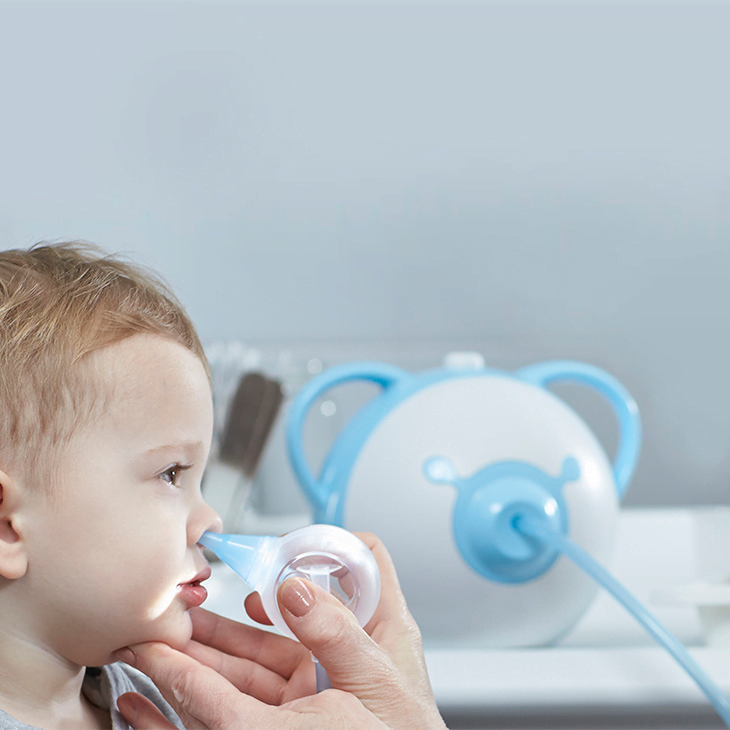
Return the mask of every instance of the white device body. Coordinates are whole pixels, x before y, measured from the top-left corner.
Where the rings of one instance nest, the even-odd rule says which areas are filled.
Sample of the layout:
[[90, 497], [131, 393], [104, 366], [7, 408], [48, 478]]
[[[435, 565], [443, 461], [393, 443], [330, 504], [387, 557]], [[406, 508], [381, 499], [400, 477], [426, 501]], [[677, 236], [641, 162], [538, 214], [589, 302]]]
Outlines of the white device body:
[[[366, 361], [337, 365], [315, 377], [298, 392], [287, 413], [287, 441], [292, 467], [315, 512], [315, 520], [379, 534], [392, 556], [408, 603], [429, 645], [500, 647], [533, 646], [554, 642], [571, 629], [597, 592], [592, 581], [544, 541], [519, 534], [516, 520], [531, 515], [575, 542], [602, 564], [610, 562], [620, 500], [633, 477], [641, 446], [641, 421], [635, 401], [619, 381], [593, 365], [565, 360], [536, 363], [510, 373], [484, 367], [481, 357], [448, 357], [444, 368], [414, 374], [389, 364]], [[343, 425], [318, 473], [311, 470], [302, 438], [309, 410], [332, 388], [354, 381], [374, 382], [382, 390]], [[618, 443], [611, 463], [588, 425], [548, 387], [558, 381], [592, 389], [606, 400], [618, 422]]]
[[516, 459], [529, 462], [556, 476], [565, 457], [572, 455], [581, 463], [580, 479], [565, 485], [564, 496], [569, 508], [570, 537], [603, 564], [610, 560], [618, 513], [618, 498], [611, 467], [594, 434], [574, 412], [551, 393], [510, 378], [463, 377], [437, 383], [408, 398], [382, 420], [365, 443], [352, 468], [344, 512], [344, 525], [351, 530], [369, 529], [380, 536], [393, 557], [409, 607], [430, 643], [518, 646], [540, 645], [554, 640], [574, 625], [597, 591], [592, 581], [562, 557], [545, 575], [523, 584], [505, 584], [486, 580], [471, 569], [455, 548], [452, 532], [452, 512], [457, 496], [456, 489], [431, 483], [422, 472], [421, 464], [433, 454], [446, 454], [463, 477], [477, 471], [487, 463]]

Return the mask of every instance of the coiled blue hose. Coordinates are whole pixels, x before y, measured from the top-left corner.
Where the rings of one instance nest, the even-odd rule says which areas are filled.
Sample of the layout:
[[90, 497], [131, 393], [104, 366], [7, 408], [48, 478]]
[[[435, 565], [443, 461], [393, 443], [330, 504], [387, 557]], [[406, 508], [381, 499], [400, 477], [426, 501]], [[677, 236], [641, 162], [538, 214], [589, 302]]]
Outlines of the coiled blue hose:
[[637, 620], [659, 644], [663, 646], [680, 665], [692, 678], [707, 697], [726, 727], [730, 728], [730, 701], [714, 681], [697, 663], [678, 640], [622, 585], [604, 568], [585, 551], [567, 537], [557, 532], [541, 520], [524, 515], [519, 515], [514, 518], [513, 525], [519, 532], [551, 545], [562, 553], [616, 598]]

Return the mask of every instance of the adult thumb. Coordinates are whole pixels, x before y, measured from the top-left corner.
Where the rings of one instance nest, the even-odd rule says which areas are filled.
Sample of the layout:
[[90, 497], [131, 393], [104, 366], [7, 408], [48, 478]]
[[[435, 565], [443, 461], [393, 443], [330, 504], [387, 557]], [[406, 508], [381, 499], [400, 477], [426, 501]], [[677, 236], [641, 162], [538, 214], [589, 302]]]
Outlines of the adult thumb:
[[397, 669], [388, 655], [359, 625], [353, 613], [327, 591], [309, 581], [298, 578], [289, 578], [279, 589], [278, 596], [279, 606], [284, 620], [303, 645], [309, 649], [326, 671], [333, 687], [353, 694], [374, 714], [382, 718], [392, 712], [393, 704], [403, 692]]

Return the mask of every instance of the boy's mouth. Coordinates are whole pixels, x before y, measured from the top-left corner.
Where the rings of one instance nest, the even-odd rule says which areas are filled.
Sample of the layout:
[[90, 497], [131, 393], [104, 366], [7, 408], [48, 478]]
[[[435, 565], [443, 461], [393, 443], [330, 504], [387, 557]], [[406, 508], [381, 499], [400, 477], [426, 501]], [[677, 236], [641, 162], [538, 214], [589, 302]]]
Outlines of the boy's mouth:
[[207, 566], [197, 574], [191, 580], [184, 583], [178, 584], [180, 590], [179, 595], [190, 608], [201, 605], [207, 599], [207, 591], [205, 587], [201, 585], [202, 581], [207, 580], [211, 574], [211, 568]]
[[197, 586], [204, 581], [210, 578], [212, 572], [210, 566], [206, 566], [189, 581], [184, 582], [179, 584], [180, 587], [189, 586], [187, 585]]

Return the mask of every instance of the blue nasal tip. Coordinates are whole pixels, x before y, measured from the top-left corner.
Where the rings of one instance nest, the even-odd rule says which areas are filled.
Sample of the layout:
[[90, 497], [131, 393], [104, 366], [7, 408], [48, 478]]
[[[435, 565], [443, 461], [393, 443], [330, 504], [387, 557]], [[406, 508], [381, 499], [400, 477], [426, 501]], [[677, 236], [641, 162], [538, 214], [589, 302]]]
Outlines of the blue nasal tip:
[[227, 534], [222, 534], [206, 531], [197, 542], [213, 552], [220, 560], [226, 564], [242, 577], [251, 586], [251, 577], [256, 575], [255, 567], [259, 563], [261, 556], [268, 552], [276, 538], [262, 536]]
[[217, 547], [223, 543], [223, 534], [205, 531], [197, 543], [209, 549], [215, 553]]

